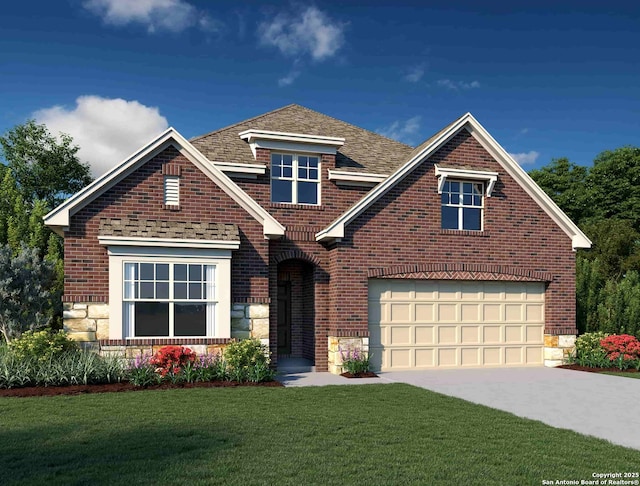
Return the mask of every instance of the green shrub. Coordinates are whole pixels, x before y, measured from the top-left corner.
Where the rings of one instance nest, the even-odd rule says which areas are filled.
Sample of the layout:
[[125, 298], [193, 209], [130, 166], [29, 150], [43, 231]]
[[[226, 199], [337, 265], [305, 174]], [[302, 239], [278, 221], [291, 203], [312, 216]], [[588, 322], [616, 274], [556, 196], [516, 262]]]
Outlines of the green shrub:
[[[224, 350], [224, 358], [229, 376], [231, 380], [240, 382], [245, 381], [254, 380], [256, 376], [268, 376], [264, 370], [269, 368], [270, 360], [267, 346], [263, 345], [258, 339], [247, 339], [238, 341], [231, 341]], [[269, 378], [273, 379], [273, 373]]]
[[77, 343], [69, 338], [63, 331], [56, 331], [48, 330], [34, 331], [30, 330], [24, 332], [21, 337], [10, 342], [9, 347], [19, 359], [30, 357], [42, 362], [48, 361], [52, 358], [63, 354], [70, 351], [77, 351], [78, 347]]
[[576, 352], [575, 363], [581, 366], [596, 368], [611, 367], [611, 362], [607, 356], [607, 351], [602, 347], [601, 343], [602, 339], [610, 335], [601, 331], [582, 334], [576, 340]]

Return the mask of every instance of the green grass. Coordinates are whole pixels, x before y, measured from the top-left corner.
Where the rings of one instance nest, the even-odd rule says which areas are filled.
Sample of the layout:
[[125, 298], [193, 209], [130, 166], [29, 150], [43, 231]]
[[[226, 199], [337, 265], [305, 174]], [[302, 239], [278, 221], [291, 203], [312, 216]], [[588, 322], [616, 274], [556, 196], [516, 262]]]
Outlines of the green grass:
[[606, 371], [608, 372], [602, 372], [601, 374], [613, 375], [614, 376], [619, 376], [627, 378], [631, 378], [640, 379], [640, 373], [636, 373], [622, 372]]
[[590, 479], [593, 472], [628, 470], [631, 465], [640, 463], [640, 452], [473, 404], [402, 384], [299, 388], [255, 388], [185, 389], [19, 399], [0, 398], [0, 483], [6, 484], [223, 484], [227, 485], [270, 484], [368, 484], [498, 484], [539, 485], [544, 479]]

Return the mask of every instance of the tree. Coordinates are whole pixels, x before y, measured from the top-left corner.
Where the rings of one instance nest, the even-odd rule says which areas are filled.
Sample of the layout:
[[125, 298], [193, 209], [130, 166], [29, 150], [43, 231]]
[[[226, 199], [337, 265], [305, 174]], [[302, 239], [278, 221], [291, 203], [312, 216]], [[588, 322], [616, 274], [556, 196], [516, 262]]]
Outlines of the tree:
[[585, 190], [589, 195], [591, 206], [595, 209], [595, 217], [606, 218], [626, 219], [632, 221], [635, 230], [640, 232], [640, 148], [628, 146], [611, 151], [604, 151], [597, 156], [586, 180]]
[[45, 259], [41, 259], [35, 249], [24, 247], [14, 256], [13, 250], [7, 245], [2, 245], [0, 249], [0, 331], [7, 343], [18, 337], [25, 331], [29, 329], [33, 330], [47, 326], [50, 322], [52, 317], [52, 294], [50, 290], [52, 282], [55, 278], [55, 264]]
[[619, 279], [627, 272], [631, 270], [640, 270], [640, 234], [633, 226], [633, 221], [625, 219], [613, 219], [594, 220], [583, 225], [583, 229], [593, 243], [592, 247], [589, 251], [579, 252], [584, 259], [599, 261], [598, 269], [603, 279]]
[[59, 140], [49, 132], [45, 125], [36, 124], [34, 120], [29, 120], [25, 124], [16, 126], [0, 137], [0, 147], [3, 155], [17, 183], [18, 188], [25, 202], [29, 204], [36, 200], [45, 200], [50, 210], [58, 205], [68, 197], [81, 189], [92, 181], [88, 164], [82, 163], [77, 156], [79, 147], [73, 144], [72, 139], [69, 135], [61, 134]]
[[540, 169], [532, 170], [529, 174], [534, 180], [574, 222], [579, 223], [591, 215], [592, 209], [589, 199], [589, 195], [585, 185], [588, 174], [588, 168], [572, 163], [566, 158], [552, 159], [550, 164]]

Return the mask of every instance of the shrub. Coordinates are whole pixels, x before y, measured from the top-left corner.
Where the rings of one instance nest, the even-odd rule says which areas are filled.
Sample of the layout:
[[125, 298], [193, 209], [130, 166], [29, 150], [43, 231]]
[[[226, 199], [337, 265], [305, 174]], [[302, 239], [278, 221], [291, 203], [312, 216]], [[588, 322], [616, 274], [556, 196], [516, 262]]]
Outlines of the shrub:
[[610, 335], [601, 331], [596, 332], [591, 332], [580, 335], [576, 340], [575, 344], [577, 356], [584, 355], [594, 352], [603, 351], [601, 344], [601, 340]]
[[[224, 358], [230, 379], [234, 381], [248, 381], [251, 376], [252, 380], [258, 375], [266, 377], [268, 375], [264, 370], [269, 368], [270, 361], [268, 348], [257, 339], [247, 339], [238, 341], [231, 341], [224, 350]], [[266, 381], [273, 378], [273, 372], [268, 378], [262, 381]]]
[[362, 352], [359, 348], [347, 348], [346, 353], [344, 350], [340, 349], [342, 360], [342, 364], [344, 371], [353, 374], [363, 373], [370, 371], [370, 357], [369, 353]]
[[180, 346], [163, 346], [150, 360], [150, 364], [156, 367], [156, 371], [163, 377], [167, 376], [174, 377], [180, 374], [185, 364], [194, 362], [196, 358], [196, 353], [187, 348]]
[[30, 357], [42, 362], [45, 362], [64, 353], [78, 350], [78, 346], [76, 342], [70, 339], [65, 332], [48, 330], [34, 331], [30, 330], [24, 332], [21, 337], [10, 342], [9, 347], [19, 360]]
[[130, 364], [126, 372], [126, 376], [129, 382], [136, 386], [146, 387], [152, 385], [158, 384], [162, 381], [162, 376], [156, 372], [156, 367], [151, 364], [151, 355], [138, 355]]
[[607, 358], [612, 362], [620, 369], [626, 369], [635, 364], [636, 360], [640, 360], [640, 341], [633, 336], [626, 334], [616, 335], [608, 336], [602, 339], [600, 344], [607, 354]]

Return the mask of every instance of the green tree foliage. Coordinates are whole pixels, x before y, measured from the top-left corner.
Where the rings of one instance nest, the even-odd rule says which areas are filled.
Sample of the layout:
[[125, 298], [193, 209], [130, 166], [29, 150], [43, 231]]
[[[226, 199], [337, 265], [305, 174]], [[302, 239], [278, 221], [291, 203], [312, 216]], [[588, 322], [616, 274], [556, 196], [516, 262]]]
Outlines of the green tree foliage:
[[640, 230], [640, 147], [623, 147], [612, 151], [605, 151], [597, 156], [591, 168], [577, 166], [566, 159], [555, 159], [547, 166], [531, 172], [531, 176], [541, 187], [581, 228], [593, 242], [592, 250], [580, 250], [577, 255], [576, 278], [577, 324], [579, 332], [605, 331], [611, 333], [628, 333], [640, 337]]
[[52, 294], [50, 289], [55, 278], [54, 264], [46, 259], [41, 259], [36, 249], [24, 247], [16, 254], [8, 245], [2, 245], [0, 249], [0, 331], [7, 343], [18, 337], [25, 331], [37, 329], [47, 326], [52, 318], [51, 300]]
[[611, 151], [604, 151], [596, 157], [587, 177], [585, 190], [588, 194], [592, 205], [596, 212], [595, 216], [603, 219], [610, 218], [631, 220], [636, 231], [640, 231], [640, 147], [631, 147], [627, 146]]
[[28, 120], [25, 124], [19, 125], [8, 131], [4, 136], [0, 136], [0, 145], [4, 158], [16, 181], [17, 186], [25, 201], [44, 200], [51, 210], [68, 197], [81, 189], [92, 181], [88, 165], [80, 162], [77, 156], [79, 148], [75, 145], [69, 135], [61, 134], [59, 140], [49, 132], [46, 126], [37, 124], [32, 120]]
[[575, 222], [579, 222], [587, 218], [591, 215], [592, 208], [585, 186], [589, 168], [572, 163], [566, 158], [552, 159], [550, 164], [540, 169], [532, 170], [529, 174], [536, 182], [563, 210]]

